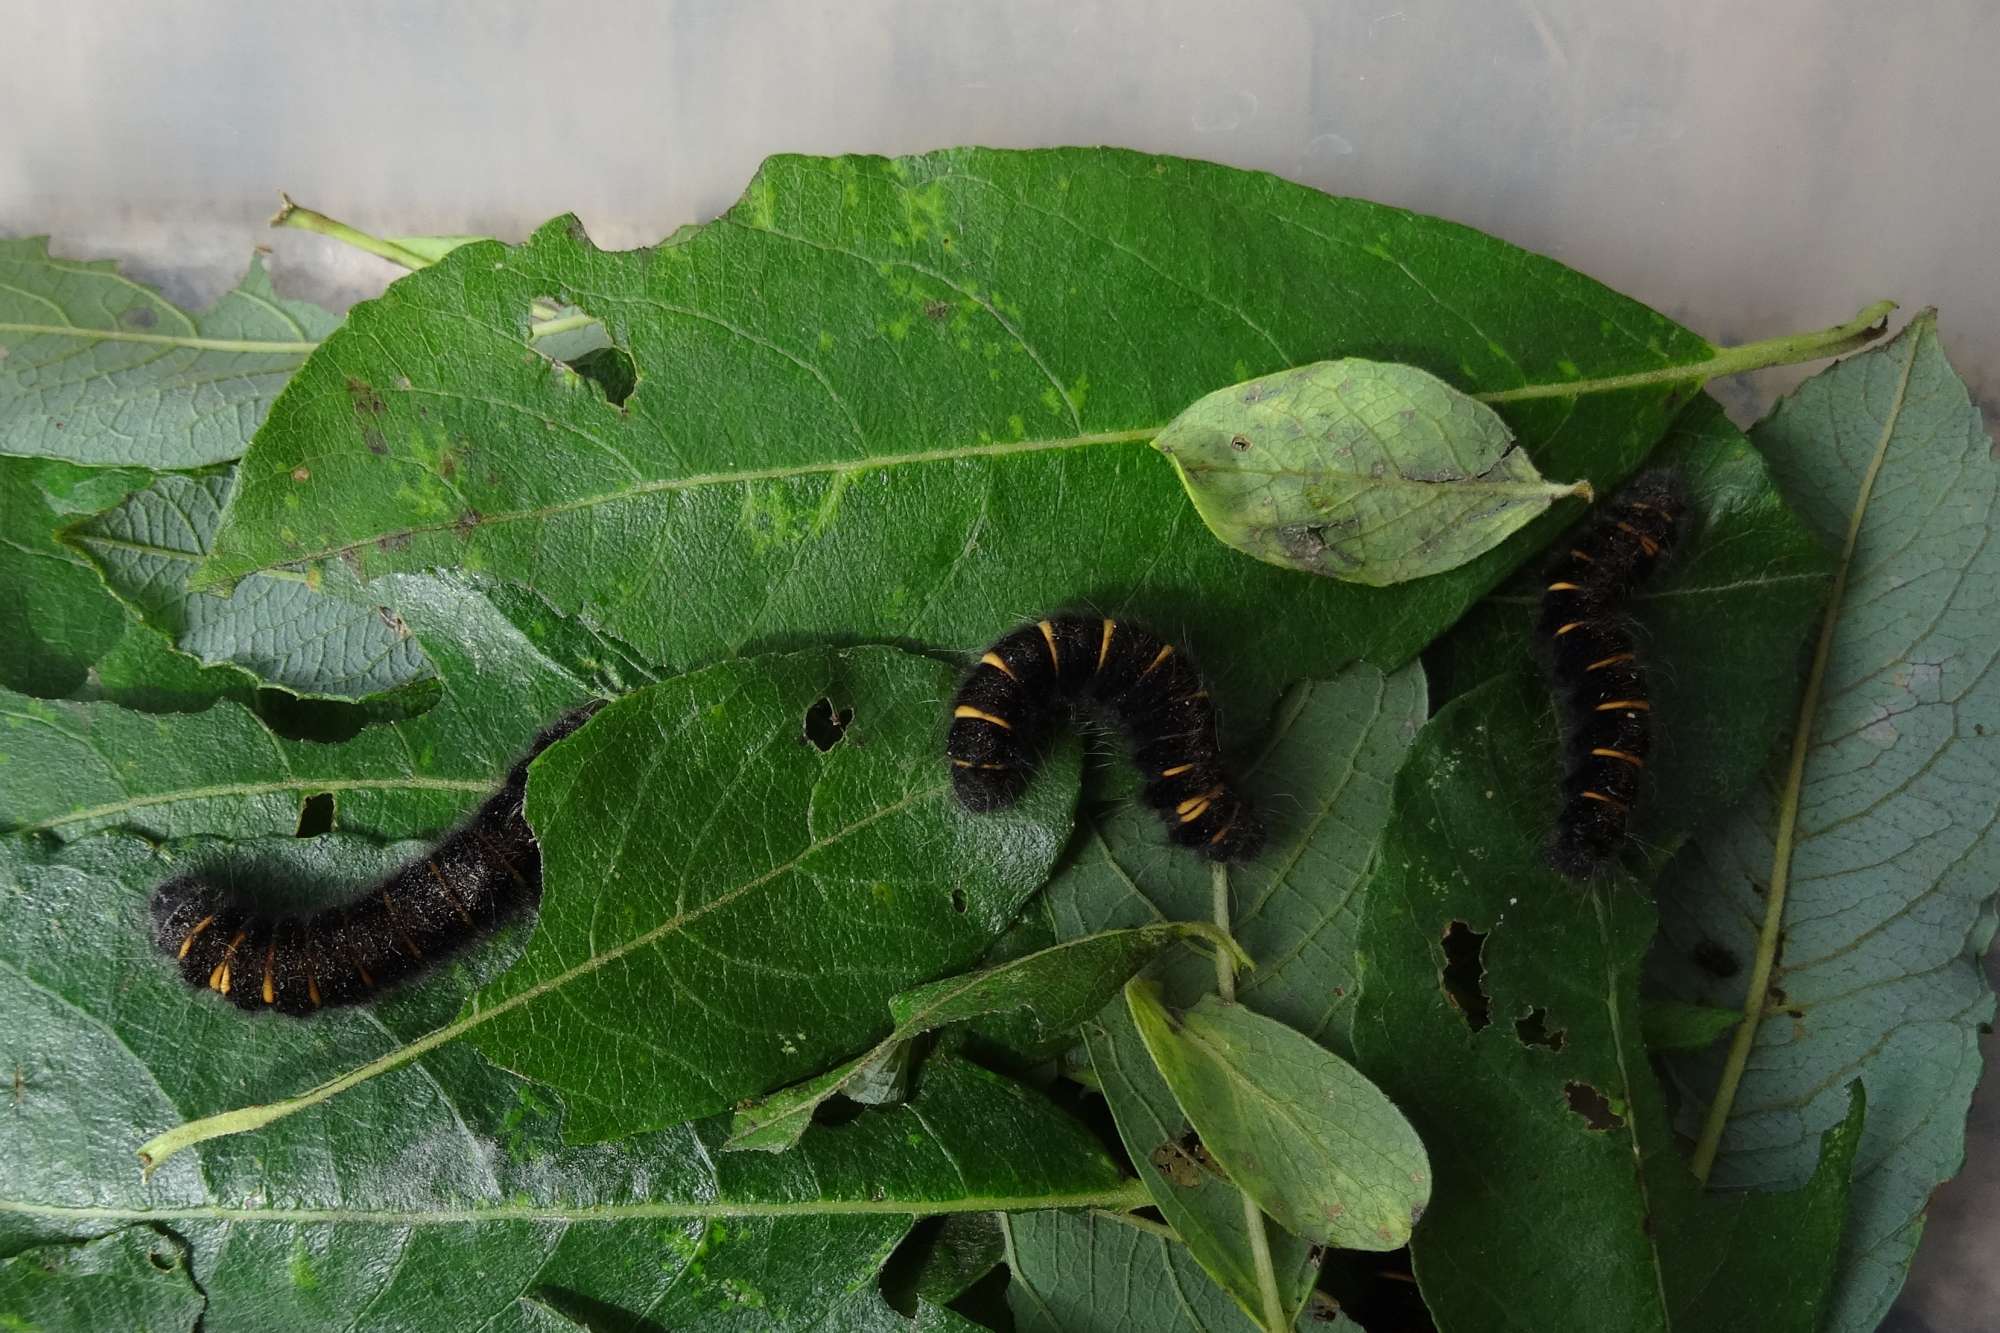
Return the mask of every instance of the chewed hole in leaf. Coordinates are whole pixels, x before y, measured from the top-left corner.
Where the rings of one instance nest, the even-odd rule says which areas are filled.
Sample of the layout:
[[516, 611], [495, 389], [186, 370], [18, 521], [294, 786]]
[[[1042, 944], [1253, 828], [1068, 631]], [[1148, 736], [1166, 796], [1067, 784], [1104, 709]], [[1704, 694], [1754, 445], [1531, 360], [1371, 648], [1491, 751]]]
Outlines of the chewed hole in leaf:
[[1566, 1033], [1561, 1029], [1548, 1027], [1548, 1011], [1541, 1007], [1534, 1007], [1526, 1014], [1516, 1019], [1515, 1027], [1518, 1040], [1524, 1045], [1545, 1048], [1553, 1052], [1560, 1052], [1566, 1043]]
[[147, 1258], [152, 1267], [163, 1273], [172, 1272], [176, 1266], [174, 1256], [170, 1253], [159, 1248], [153, 1248], [148, 1251]]
[[618, 345], [601, 322], [582, 309], [560, 297], [543, 297], [528, 303], [526, 327], [528, 341], [538, 354], [547, 357], [567, 384], [594, 386], [609, 406], [621, 409], [638, 383], [637, 364], [626, 349]]
[[1205, 1176], [1224, 1177], [1224, 1173], [1208, 1152], [1195, 1131], [1189, 1127], [1178, 1138], [1162, 1142], [1149, 1155], [1150, 1164], [1178, 1188], [1194, 1188], [1201, 1184]]
[[805, 713], [803, 723], [803, 737], [822, 753], [829, 751], [842, 740], [853, 715], [853, 708], [836, 709], [829, 697], [821, 696]]
[[1487, 934], [1472, 930], [1466, 922], [1453, 920], [1442, 934], [1446, 963], [1440, 975], [1441, 984], [1447, 996], [1465, 1020], [1470, 1030], [1476, 1033], [1490, 1024], [1490, 999], [1484, 989], [1482, 953]]
[[334, 823], [336, 809], [335, 796], [330, 792], [321, 792], [309, 797], [301, 806], [295, 836], [302, 838], [316, 837], [331, 831]]
[[1607, 1132], [1624, 1126], [1624, 1118], [1615, 1112], [1606, 1096], [1596, 1088], [1586, 1083], [1572, 1081], [1565, 1084], [1564, 1095], [1569, 1109], [1583, 1120], [1591, 1131]]
[[965, 893], [960, 889], [954, 889], [951, 894], [951, 901], [953, 909], [956, 913], [963, 914], [968, 910], [968, 903]]

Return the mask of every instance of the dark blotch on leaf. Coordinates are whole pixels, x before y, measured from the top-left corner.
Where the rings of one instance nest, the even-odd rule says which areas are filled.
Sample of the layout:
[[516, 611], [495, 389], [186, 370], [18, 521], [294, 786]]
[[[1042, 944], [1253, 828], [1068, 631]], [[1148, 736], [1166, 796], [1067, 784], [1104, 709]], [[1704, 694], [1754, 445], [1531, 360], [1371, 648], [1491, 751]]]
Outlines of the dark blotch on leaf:
[[968, 903], [965, 893], [960, 889], [953, 889], [951, 896], [951, 902], [955, 912], [962, 914], [968, 910]]
[[129, 327], [141, 329], [150, 329], [156, 326], [158, 318], [156, 312], [150, 307], [141, 305], [129, 308], [119, 315], [119, 322]]
[[1466, 922], [1454, 920], [1448, 926], [1442, 936], [1446, 963], [1439, 977], [1445, 993], [1464, 1018], [1470, 1030], [1476, 1033], [1490, 1024], [1490, 1000], [1483, 987], [1483, 965], [1481, 956], [1487, 935], [1471, 930]]
[[388, 447], [385, 437], [381, 431], [372, 427], [363, 429], [362, 436], [365, 446], [372, 455], [379, 456], [387, 455]]
[[952, 308], [949, 302], [941, 300], [932, 300], [926, 302], [924, 306], [924, 314], [933, 321], [941, 321], [950, 315]]
[[1741, 963], [1729, 950], [1711, 940], [1704, 938], [1696, 943], [1690, 952], [1691, 960], [1709, 974], [1720, 979], [1726, 979], [1736, 976], [1741, 970]]
[[1573, 1081], [1565, 1084], [1564, 1095], [1570, 1110], [1583, 1119], [1591, 1130], [1603, 1132], [1621, 1128], [1625, 1123], [1624, 1118], [1613, 1111], [1605, 1095], [1589, 1084]]
[[840, 743], [853, 716], [853, 708], [836, 710], [831, 700], [823, 695], [805, 712], [802, 736], [824, 754]]
[[336, 808], [335, 798], [332, 792], [322, 792], [309, 797], [301, 806], [295, 836], [302, 838], [317, 837], [332, 830]]
[[1561, 1029], [1549, 1029], [1547, 1022], [1548, 1014], [1546, 1008], [1534, 1007], [1526, 1014], [1516, 1019], [1515, 1027], [1518, 1039], [1526, 1046], [1541, 1047], [1557, 1052], [1562, 1050], [1566, 1042], [1566, 1033]]
[[380, 416], [386, 412], [386, 404], [371, 384], [353, 377], [348, 377], [345, 382], [351, 405], [358, 416]]

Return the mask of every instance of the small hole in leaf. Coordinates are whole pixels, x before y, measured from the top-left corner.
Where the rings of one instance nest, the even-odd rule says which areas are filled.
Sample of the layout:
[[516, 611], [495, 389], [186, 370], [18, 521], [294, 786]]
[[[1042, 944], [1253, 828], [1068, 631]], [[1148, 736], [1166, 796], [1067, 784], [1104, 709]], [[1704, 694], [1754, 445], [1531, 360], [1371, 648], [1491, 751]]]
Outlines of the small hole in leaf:
[[1546, 1008], [1534, 1007], [1527, 1014], [1517, 1018], [1515, 1025], [1517, 1037], [1523, 1045], [1534, 1047], [1542, 1047], [1555, 1052], [1561, 1051], [1566, 1043], [1566, 1033], [1561, 1029], [1551, 1029], [1548, 1025], [1548, 1014]]
[[1478, 1032], [1490, 1024], [1490, 1000], [1483, 988], [1483, 965], [1481, 957], [1486, 934], [1471, 930], [1467, 923], [1455, 920], [1450, 923], [1442, 936], [1446, 962], [1440, 977], [1446, 995], [1459, 1010], [1471, 1031]]
[[609, 405], [622, 408], [636, 387], [638, 378], [636, 364], [628, 353], [616, 346], [607, 346], [583, 354], [568, 363], [578, 376], [599, 387]]
[[156, 1248], [148, 1251], [148, 1260], [155, 1269], [161, 1272], [172, 1272], [176, 1265], [174, 1258], [171, 1254]]
[[1230, 442], [1230, 447], [1235, 451], [1240, 453], [1248, 451], [1251, 447], [1251, 441], [1245, 436], [1239, 434], [1233, 437]]
[[302, 838], [316, 837], [331, 831], [335, 816], [335, 798], [332, 792], [321, 792], [310, 797], [302, 804], [295, 832], [296, 836]]
[[954, 911], [963, 915], [968, 909], [968, 902], [964, 891], [960, 889], [954, 889], [951, 894], [951, 902]]
[[829, 751], [841, 741], [853, 716], [852, 708], [836, 710], [831, 700], [823, 696], [808, 708], [803, 721], [803, 737], [823, 753]]
[[1604, 1094], [1589, 1084], [1573, 1081], [1565, 1084], [1564, 1095], [1570, 1110], [1583, 1119], [1590, 1130], [1602, 1132], [1620, 1128], [1625, 1124], [1624, 1118], [1615, 1112]]

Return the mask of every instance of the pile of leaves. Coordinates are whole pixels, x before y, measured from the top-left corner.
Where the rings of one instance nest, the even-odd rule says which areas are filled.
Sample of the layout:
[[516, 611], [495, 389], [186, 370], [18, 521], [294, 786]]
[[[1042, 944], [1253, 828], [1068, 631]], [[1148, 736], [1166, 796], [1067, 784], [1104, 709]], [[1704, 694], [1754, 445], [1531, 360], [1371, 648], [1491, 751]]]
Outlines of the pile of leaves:
[[[38, 1329], [694, 1329], [1872, 1329], [1902, 1283], [1932, 1189], [1954, 1172], [1992, 998], [1979, 973], [2000, 877], [1994, 451], [1925, 314], [1878, 342], [1880, 308], [1842, 327], [1727, 350], [1557, 264], [1456, 225], [1204, 163], [1104, 150], [955, 151], [906, 160], [774, 158], [726, 215], [637, 252], [602, 252], [566, 217], [522, 243], [363, 236], [304, 209], [282, 214], [415, 269], [343, 320], [275, 294], [260, 268], [203, 316], [33, 239], [0, 244], [0, 1320]], [[975, 818], [954, 805], [942, 753], [945, 703], [968, 656], [1030, 613], [1070, 606], [1144, 620], [1189, 647], [1209, 677], [1236, 765], [1271, 829], [1257, 860], [1221, 871], [1165, 844], [1113, 744], [1066, 739], [1013, 810]], [[593, 698], [610, 702], [532, 765], [527, 799], [546, 874], [541, 909], [374, 1004], [299, 1020], [241, 1011], [183, 983], [148, 935], [152, 887], [195, 868], [275, 907], [339, 903], [454, 825], [551, 719]], [[1635, 602], [1656, 687], [1661, 746], [1630, 853], [1599, 883], [1560, 880], [1542, 854], [1559, 798], [1557, 724], [1531, 636], [1540, 552], [1644, 462], [1679, 470], [1696, 513], [1684, 550]], [[1863, 347], [1741, 433], [1701, 389], [1709, 378]]]

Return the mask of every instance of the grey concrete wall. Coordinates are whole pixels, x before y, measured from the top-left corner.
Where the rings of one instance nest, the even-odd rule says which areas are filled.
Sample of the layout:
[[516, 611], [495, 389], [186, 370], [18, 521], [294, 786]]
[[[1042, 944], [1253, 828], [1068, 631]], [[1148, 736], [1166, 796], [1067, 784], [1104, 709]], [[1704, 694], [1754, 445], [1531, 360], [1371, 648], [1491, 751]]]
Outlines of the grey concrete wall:
[[[1878, 296], [1940, 306], [1946, 347], [1989, 409], [2000, 399], [2000, 265], [1992, 252], [2000, 205], [2000, 8], [1985, 0], [1921, 3], [1489, 0], [1290, 3], [851, 0], [846, 4], [449, 1], [339, 4], [0, 0], [0, 234], [51, 231], [64, 254], [119, 257], [184, 300], [211, 296], [236, 277], [252, 244], [270, 244], [280, 287], [341, 304], [377, 290], [393, 270], [311, 237], [262, 229], [279, 189], [373, 231], [521, 234], [554, 212], [576, 210], [602, 245], [638, 245], [723, 208], [767, 152], [905, 151], [965, 142], [1013, 146], [1103, 141], [1269, 169], [1315, 186], [1442, 214], [1558, 257], [1723, 342], [1832, 324]], [[1975, 1168], [1944, 1192], [1897, 1327], [1988, 1327], [2000, 1284], [1992, 1154], [2000, 1135], [1990, 1093], [1976, 1116]], [[1751, 416], [1792, 378], [1777, 373], [1723, 388], [1738, 417]]]

